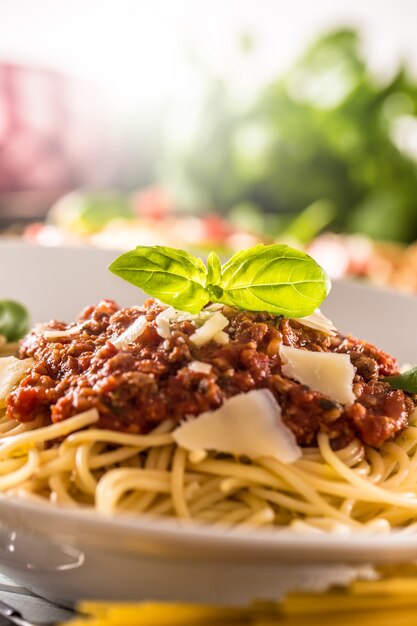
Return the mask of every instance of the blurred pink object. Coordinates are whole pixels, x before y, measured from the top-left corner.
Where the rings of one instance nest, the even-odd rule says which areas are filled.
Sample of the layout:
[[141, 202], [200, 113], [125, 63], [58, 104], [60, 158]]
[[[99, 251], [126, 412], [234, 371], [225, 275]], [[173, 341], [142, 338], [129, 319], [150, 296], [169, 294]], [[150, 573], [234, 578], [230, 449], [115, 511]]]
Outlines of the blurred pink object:
[[325, 233], [311, 242], [307, 248], [307, 252], [334, 278], [340, 278], [347, 275], [366, 275], [371, 257], [373, 253], [373, 247], [371, 241], [365, 237], [360, 235], [338, 235], [331, 233]]
[[204, 239], [208, 241], [217, 242], [223, 242], [226, 238], [232, 234], [234, 230], [230, 223], [226, 219], [219, 215], [215, 214], [210, 214], [203, 217], [204, 233]]
[[107, 184], [114, 165], [114, 143], [107, 114], [98, 88], [86, 81], [43, 69], [30, 68], [4, 63], [0, 65], [0, 212], [9, 214], [13, 217], [31, 217], [42, 209], [47, 210], [53, 201], [64, 192], [80, 185], [96, 185]]
[[167, 191], [163, 187], [155, 186], [150, 186], [138, 192], [133, 197], [133, 207], [136, 214], [140, 217], [151, 220], [161, 220], [166, 218], [174, 212], [174, 204], [173, 200]]

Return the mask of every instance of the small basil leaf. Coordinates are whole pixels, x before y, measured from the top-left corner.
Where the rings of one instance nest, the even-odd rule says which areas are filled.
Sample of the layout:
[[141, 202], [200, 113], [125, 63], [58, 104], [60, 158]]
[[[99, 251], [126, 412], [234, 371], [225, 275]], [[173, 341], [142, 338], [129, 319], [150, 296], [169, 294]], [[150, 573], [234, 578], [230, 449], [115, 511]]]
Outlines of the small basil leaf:
[[136, 286], [141, 288], [150, 295], [177, 309], [193, 313], [197, 313], [211, 300], [205, 287], [207, 276], [207, 270], [202, 260], [184, 251], [162, 246], [139, 246], [134, 250], [123, 254], [114, 261], [109, 267], [110, 271]]
[[391, 376], [383, 378], [382, 380], [389, 383], [393, 389], [405, 391], [410, 393], [417, 394], [417, 366], [399, 375]]
[[210, 252], [207, 259], [207, 285], [219, 285], [221, 281], [221, 262], [217, 254], [213, 252]]
[[17, 302], [10, 300], [0, 300], [0, 335], [5, 336], [7, 340], [11, 342], [16, 341], [25, 335], [29, 329], [29, 316], [27, 311], [24, 306]]
[[309, 255], [284, 245], [279, 244], [266, 246], [261, 244], [237, 253], [223, 266], [221, 286], [223, 290], [221, 301], [226, 304], [253, 311], [263, 311], [287, 317], [303, 317], [312, 313], [322, 302], [330, 290], [330, 281], [325, 271]]

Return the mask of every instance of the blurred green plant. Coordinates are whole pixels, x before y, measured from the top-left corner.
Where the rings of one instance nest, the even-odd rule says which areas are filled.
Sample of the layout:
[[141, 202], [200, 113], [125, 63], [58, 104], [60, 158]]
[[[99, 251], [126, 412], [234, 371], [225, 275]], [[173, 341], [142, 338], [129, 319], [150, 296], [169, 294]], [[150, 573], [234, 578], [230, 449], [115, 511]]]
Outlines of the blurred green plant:
[[251, 206], [252, 220], [265, 213], [264, 229], [270, 234], [287, 229], [294, 234], [298, 220], [289, 225], [304, 208], [320, 203], [299, 223], [304, 241], [332, 218], [332, 227], [339, 230], [361, 232], [376, 238], [410, 242], [417, 237], [417, 84], [403, 66], [385, 85], [377, 81], [370, 71], [362, 54], [360, 38], [355, 30], [341, 30], [320, 37], [287, 73], [265, 89], [250, 110], [239, 112], [225, 82], [212, 78], [199, 126], [188, 152], [183, 158], [181, 179], [190, 187], [186, 195], [193, 200], [193, 206], [223, 211], [242, 219], [242, 212], [234, 207]]
[[101, 230], [107, 223], [116, 218], [133, 219], [134, 213], [127, 193], [103, 190], [99, 191], [75, 191], [61, 197], [50, 210], [47, 221], [59, 226], [69, 233], [85, 236]]

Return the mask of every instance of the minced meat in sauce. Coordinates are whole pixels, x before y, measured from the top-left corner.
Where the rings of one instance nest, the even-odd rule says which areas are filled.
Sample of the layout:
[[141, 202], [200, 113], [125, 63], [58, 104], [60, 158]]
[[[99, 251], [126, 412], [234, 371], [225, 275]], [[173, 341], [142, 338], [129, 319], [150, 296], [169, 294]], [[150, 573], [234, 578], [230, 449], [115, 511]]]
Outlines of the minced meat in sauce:
[[[149, 299], [143, 307], [119, 308], [114, 301], [107, 300], [84, 310], [76, 323], [82, 326], [74, 335], [47, 339], [36, 328], [21, 343], [19, 357], [32, 357], [35, 361], [19, 386], [7, 397], [7, 410], [10, 417], [24, 423], [42, 415], [46, 424], [59, 422], [90, 408], [96, 408], [99, 413], [98, 427], [133, 433], [146, 433], [165, 420], [170, 419], [177, 423], [186, 416], [196, 416], [204, 411], [216, 409], [229, 397], [258, 388], [269, 388], [281, 405], [283, 421], [294, 433], [299, 444], [305, 446], [314, 444], [319, 430], [329, 434], [334, 450], [342, 447], [358, 436], [365, 444], [379, 446], [406, 428], [414, 403], [410, 395], [392, 388], [380, 378], [398, 373], [398, 366], [395, 359], [372, 345], [354, 338], [340, 335], [330, 336], [307, 327], [294, 320], [280, 318], [264, 313], [251, 313], [224, 307], [221, 312], [230, 320], [226, 330], [230, 339], [224, 346], [212, 341], [198, 348], [189, 339], [197, 328], [191, 320], [171, 322], [171, 338], [165, 339], [158, 334], [155, 317], [167, 307]], [[356, 369], [353, 388], [356, 398], [355, 403], [347, 407], [338, 404], [322, 394], [283, 375], [279, 353], [281, 341], [286, 345], [316, 351], [347, 353]], [[111, 342], [139, 317], [144, 315], [148, 321], [144, 332], [131, 344], [119, 349]], [[188, 365], [195, 360], [211, 364], [211, 372], [196, 371]], [[71, 327], [59, 322], [51, 322], [46, 328], [62, 330]]]

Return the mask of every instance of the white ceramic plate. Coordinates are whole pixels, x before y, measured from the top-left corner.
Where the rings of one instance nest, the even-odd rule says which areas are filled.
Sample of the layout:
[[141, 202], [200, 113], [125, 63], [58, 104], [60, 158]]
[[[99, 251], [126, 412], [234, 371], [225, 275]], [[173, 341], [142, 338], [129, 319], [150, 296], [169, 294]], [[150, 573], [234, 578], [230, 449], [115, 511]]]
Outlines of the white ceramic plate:
[[[285, 590], [295, 587], [324, 587], [330, 582], [346, 582], [356, 575], [358, 566], [373, 561], [404, 561], [417, 558], [417, 534], [393, 533], [389, 536], [336, 536], [296, 535], [285, 532], [235, 532], [183, 525], [175, 521], [125, 518], [113, 519], [101, 518], [93, 513], [58, 509], [51, 506], [15, 501], [3, 496], [0, 500], [0, 567], [21, 584], [50, 599], [67, 604], [81, 598], [158, 599], [209, 602], [223, 604], [243, 604], [254, 598], [275, 598]], [[47, 249], [14, 242], [0, 243], [0, 264], [2, 271], [0, 298], [16, 298], [25, 303], [32, 312], [32, 322], [40, 322], [55, 318], [69, 321], [85, 306], [105, 297], [114, 298], [122, 304], [140, 303], [144, 297], [139, 291], [113, 276], [105, 269], [115, 256], [113, 252], [91, 249]], [[394, 353], [401, 361], [416, 363], [417, 343], [413, 330], [417, 316], [417, 298], [352, 283], [336, 283], [323, 309], [341, 330], [365, 338]]]

